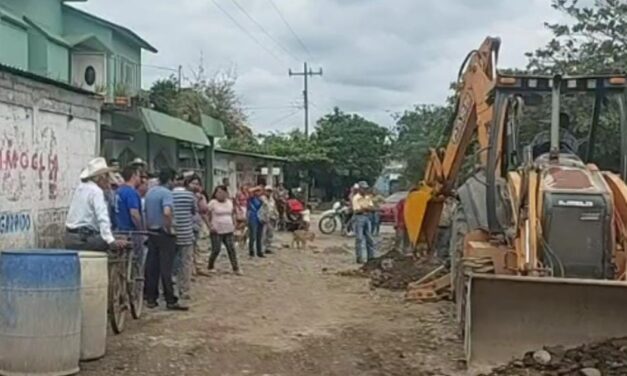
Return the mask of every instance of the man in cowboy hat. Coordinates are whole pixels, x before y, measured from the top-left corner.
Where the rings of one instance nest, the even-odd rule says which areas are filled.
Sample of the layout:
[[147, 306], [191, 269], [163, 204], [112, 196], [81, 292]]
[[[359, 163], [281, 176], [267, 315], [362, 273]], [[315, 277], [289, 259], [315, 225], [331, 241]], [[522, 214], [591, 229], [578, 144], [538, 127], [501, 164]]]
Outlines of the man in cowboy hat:
[[125, 247], [129, 242], [122, 240], [116, 240], [112, 234], [110, 217], [104, 191], [109, 189], [110, 179], [109, 174], [115, 169], [108, 166], [104, 158], [95, 158], [88, 163], [87, 167], [83, 169], [80, 175], [81, 182], [73, 194], [66, 221], [65, 246], [69, 249], [80, 250], [107, 251], [108, 249]]

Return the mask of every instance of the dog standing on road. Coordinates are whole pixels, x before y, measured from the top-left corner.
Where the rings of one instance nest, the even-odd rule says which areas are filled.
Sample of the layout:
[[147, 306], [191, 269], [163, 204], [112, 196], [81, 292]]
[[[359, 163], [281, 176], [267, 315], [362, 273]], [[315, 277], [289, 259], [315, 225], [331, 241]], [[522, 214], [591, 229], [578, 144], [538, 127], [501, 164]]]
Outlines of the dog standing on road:
[[248, 228], [246, 225], [237, 227], [234, 233], [234, 244], [236, 249], [243, 249], [245, 248], [248, 241]]
[[301, 249], [308, 249], [308, 243], [315, 241], [315, 233], [304, 230], [297, 230], [293, 232], [293, 239], [291, 245], [292, 248]]

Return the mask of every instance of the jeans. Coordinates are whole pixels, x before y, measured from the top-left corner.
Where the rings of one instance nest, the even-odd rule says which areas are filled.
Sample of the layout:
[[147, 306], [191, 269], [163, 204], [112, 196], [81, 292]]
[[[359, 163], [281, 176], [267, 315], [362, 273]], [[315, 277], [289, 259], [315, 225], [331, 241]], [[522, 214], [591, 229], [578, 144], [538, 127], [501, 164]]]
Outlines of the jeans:
[[380, 232], [380, 213], [377, 211], [375, 211], [370, 214], [372, 225], [372, 232], [373, 236], [378, 236]]
[[161, 281], [167, 305], [176, 304], [178, 300], [174, 293], [172, 277], [172, 272], [176, 251], [176, 237], [164, 234], [157, 235], [149, 235], [148, 244], [149, 249], [146, 262], [146, 300], [150, 302], [157, 302], [159, 295], [159, 281]]
[[367, 260], [370, 260], [374, 258], [374, 241], [372, 235], [372, 222], [370, 216], [365, 214], [358, 214], [354, 216], [354, 226], [356, 241], [356, 259], [357, 263], [363, 263], [363, 259], [364, 247], [367, 255]]
[[209, 260], [209, 264], [208, 266], [209, 270], [213, 270], [215, 266], [215, 262], [221, 251], [222, 244], [224, 244], [233, 270], [235, 272], [239, 271], [237, 256], [234, 246], [233, 233], [219, 234], [215, 233], [211, 233], [211, 246], [212, 248]]
[[191, 278], [193, 266], [193, 257], [194, 245], [177, 245], [176, 257], [178, 261], [175, 271], [179, 293], [179, 296], [189, 295], [191, 282]]
[[258, 221], [253, 219], [248, 221], [249, 231], [249, 254], [251, 257], [255, 256], [255, 250], [258, 257], [264, 256], [263, 251], [263, 237], [264, 225]]

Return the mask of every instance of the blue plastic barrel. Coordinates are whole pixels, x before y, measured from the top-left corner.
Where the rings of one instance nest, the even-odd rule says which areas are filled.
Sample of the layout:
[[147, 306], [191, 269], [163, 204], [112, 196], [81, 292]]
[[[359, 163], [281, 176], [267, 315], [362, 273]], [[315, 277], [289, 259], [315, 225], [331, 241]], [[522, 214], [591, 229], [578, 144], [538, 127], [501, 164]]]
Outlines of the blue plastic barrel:
[[80, 284], [81, 280], [78, 252], [45, 250], [30, 250], [26, 251], [3, 251], [0, 255], [0, 374], [9, 376], [26, 375], [36, 375], [57, 376], [74, 374], [79, 371], [81, 316]]

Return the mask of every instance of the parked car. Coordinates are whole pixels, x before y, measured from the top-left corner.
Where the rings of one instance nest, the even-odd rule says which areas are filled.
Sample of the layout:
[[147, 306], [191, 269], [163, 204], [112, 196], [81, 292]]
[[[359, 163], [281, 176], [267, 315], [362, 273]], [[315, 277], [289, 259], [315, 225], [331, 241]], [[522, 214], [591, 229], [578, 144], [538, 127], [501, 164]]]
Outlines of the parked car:
[[380, 219], [382, 224], [395, 224], [395, 212], [397, 204], [403, 199], [407, 197], [409, 191], [400, 191], [394, 193], [386, 198], [380, 206], [379, 213], [380, 211]]

